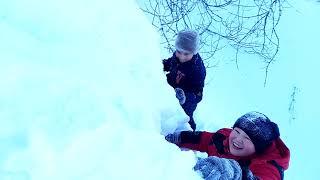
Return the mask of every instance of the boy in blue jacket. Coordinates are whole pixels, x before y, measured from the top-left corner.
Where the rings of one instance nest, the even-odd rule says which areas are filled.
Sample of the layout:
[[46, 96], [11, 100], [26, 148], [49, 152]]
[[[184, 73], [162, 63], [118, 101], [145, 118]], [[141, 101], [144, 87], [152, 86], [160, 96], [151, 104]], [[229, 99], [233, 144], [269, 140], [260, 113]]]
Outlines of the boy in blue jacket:
[[206, 73], [206, 69], [200, 56], [198, 52], [199, 44], [199, 37], [198, 33], [192, 30], [179, 31], [175, 44], [176, 51], [174, 52], [172, 57], [163, 60], [163, 69], [166, 73], [167, 79], [168, 84], [174, 88], [176, 93], [176, 96], [185, 112], [190, 118], [188, 122], [193, 130], [197, 129], [196, 128], [196, 124], [193, 118], [193, 114], [196, 108], [198, 103], [202, 100], [204, 84]]

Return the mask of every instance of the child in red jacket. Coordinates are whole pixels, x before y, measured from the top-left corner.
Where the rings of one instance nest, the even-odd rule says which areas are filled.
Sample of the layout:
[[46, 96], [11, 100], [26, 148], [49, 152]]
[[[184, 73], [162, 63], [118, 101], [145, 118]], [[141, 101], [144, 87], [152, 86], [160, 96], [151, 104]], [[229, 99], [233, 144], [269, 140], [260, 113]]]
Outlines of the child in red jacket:
[[290, 154], [289, 150], [280, 138], [279, 127], [265, 115], [258, 112], [250, 112], [238, 118], [232, 129], [225, 128], [213, 133], [203, 131], [203, 132], [195, 131], [197, 132], [185, 131], [167, 135], [166, 140], [176, 144], [180, 147], [182, 147], [207, 153], [209, 157], [205, 159], [200, 159], [197, 163], [194, 169], [200, 171], [206, 180], [223, 178], [228, 179], [251, 179], [274, 180], [278, 180], [283, 179], [283, 172], [289, 167]]

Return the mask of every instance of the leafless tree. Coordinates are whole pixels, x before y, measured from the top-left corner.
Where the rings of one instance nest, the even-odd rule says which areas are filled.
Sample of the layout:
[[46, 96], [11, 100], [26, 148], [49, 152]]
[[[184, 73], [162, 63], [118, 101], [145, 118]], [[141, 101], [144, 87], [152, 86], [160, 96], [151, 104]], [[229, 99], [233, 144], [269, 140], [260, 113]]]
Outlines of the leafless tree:
[[174, 50], [174, 40], [179, 30], [186, 29], [193, 29], [198, 31], [201, 36], [201, 45], [200, 52], [206, 63], [210, 61], [218, 51], [229, 46], [232, 47], [236, 64], [238, 69], [238, 54], [243, 52], [257, 55], [262, 58], [265, 65], [265, 79], [264, 84], [266, 84], [267, 77], [270, 64], [274, 61], [279, 49], [279, 38], [276, 29], [280, 19], [285, 0], [147, 0], [140, 8], [152, 18], [152, 23], [158, 30], [163, 38], [162, 45], [172, 53]]

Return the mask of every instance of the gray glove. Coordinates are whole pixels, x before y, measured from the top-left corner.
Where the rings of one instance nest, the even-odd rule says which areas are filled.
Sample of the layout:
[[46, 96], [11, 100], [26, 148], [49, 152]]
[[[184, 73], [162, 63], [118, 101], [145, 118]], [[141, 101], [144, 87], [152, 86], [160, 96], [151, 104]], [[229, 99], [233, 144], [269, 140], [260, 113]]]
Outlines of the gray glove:
[[198, 160], [194, 168], [195, 171], [199, 171], [203, 174], [202, 175], [205, 180], [241, 180], [242, 178], [242, 171], [240, 166], [236, 160], [230, 159], [221, 158], [214, 156], [210, 156], [210, 157], [199, 159]]
[[172, 134], [168, 134], [166, 137], [165, 135], [165, 139], [169, 142], [176, 144], [179, 144], [181, 142], [180, 133], [181, 132], [176, 132]]
[[183, 89], [179, 88], [175, 88], [176, 96], [176, 98], [180, 101], [178, 102], [182, 105], [185, 103], [186, 99], [185, 93], [184, 93]]

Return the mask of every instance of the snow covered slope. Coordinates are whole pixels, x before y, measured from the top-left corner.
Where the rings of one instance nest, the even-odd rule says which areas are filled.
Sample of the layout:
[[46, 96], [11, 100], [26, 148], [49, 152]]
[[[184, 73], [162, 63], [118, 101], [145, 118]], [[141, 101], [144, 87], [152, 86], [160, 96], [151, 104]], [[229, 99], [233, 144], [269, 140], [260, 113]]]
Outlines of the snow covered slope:
[[1, 120], [0, 135], [0, 179], [30, 179], [34, 180], [53, 179], [77, 180], [86, 179], [177, 179], [177, 177], [185, 179], [197, 179], [198, 175], [191, 170], [195, 161], [192, 152], [180, 153], [177, 147], [166, 142], [161, 134], [173, 132], [178, 123], [186, 120], [171, 88], [167, 86], [160, 58], [158, 36], [143, 14], [133, 0], [105, 1], [96, 0], [92, 1], [33, 0], [0, 1], [0, 116]]

